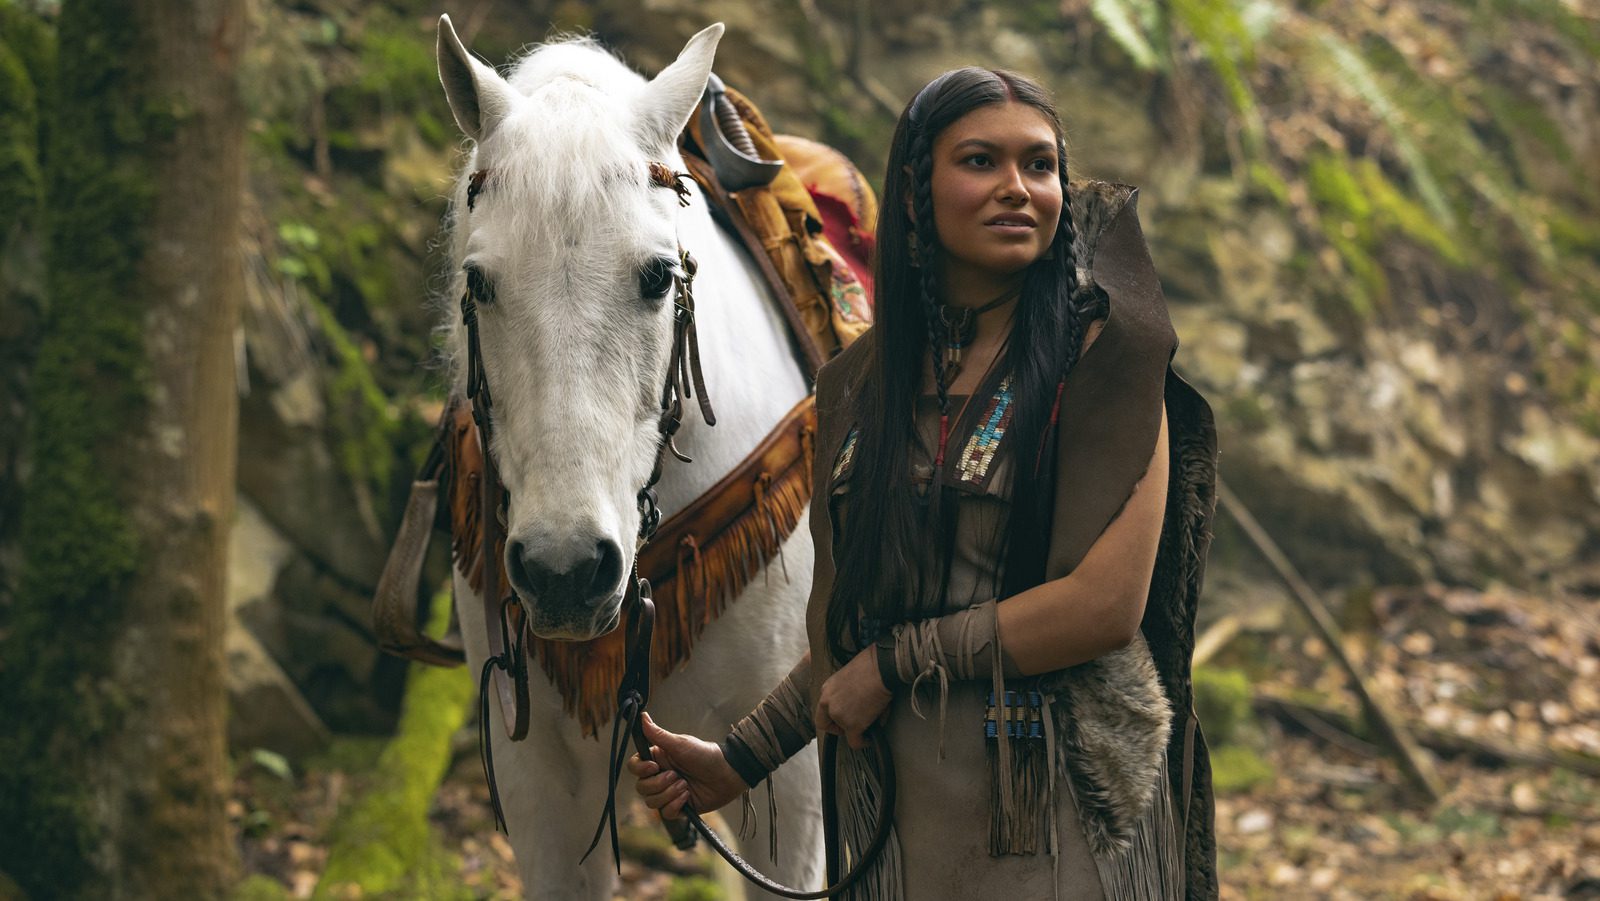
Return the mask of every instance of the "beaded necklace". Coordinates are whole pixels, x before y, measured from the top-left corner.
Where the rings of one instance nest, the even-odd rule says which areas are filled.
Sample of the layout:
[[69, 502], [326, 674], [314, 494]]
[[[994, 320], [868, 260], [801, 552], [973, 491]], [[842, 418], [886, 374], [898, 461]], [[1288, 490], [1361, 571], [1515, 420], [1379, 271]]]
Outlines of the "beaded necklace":
[[939, 304], [937, 308], [937, 314], [945, 332], [944, 351], [944, 361], [947, 378], [953, 381], [959, 371], [962, 358], [962, 350], [976, 340], [978, 320], [981, 315], [1016, 299], [1020, 294], [1020, 288], [1012, 290], [977, 308]]
[[[1007, 292], [977, 308], [953, 306], [941, 304], [937, 307], [940, 323], [945, 327], [944, 374], [946, 379], [953, 381], [959, 374], [963, 349], [972, 344], [976, 337], [979, 316], [1019, 298], [1021, 289], [1017, 288]], [[948, 443], [950, 418], [947, 410], [941, 409], [939, 442], [935, 459], [935, 471], [942, 469]], [[980, 384], [987, 380], [988, 369], [980, 379]], [[965, 402], [957, 415], [958, 421], [966, 406]], [[995, 360], [1003, 353], [1003, 348], [995, 354]], [[989, 369], [995, 364], [991, 359]]]

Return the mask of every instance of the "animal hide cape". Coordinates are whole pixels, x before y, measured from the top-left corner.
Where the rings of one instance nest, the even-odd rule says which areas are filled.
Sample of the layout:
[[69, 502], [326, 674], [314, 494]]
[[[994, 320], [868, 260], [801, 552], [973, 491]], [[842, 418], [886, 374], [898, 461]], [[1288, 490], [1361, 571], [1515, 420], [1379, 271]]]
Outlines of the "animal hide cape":
[[[1212, 414], [1205, 400], [1169, 367], [1178, 343], [1136, 214], [1136, 187], [1082, 180], [1069, 185], [1081, 279], [1092, 279], [1110, 298], [1105, 328], [1065, 379], [1056, 435], [1055, 501], [1045, 578], [1054, 580], [1070, 573], [1121, 509], [1143, 475], [1158, 437], [1163, 404], [1168, 418], [1170, 466], [1165, 518], [1139, 640], [1117, 652], [1044, 676], [1044, 687], [1056, 697], [1057, 766], [1077, 801], [1084, 830], [1109, 899], [1151, 897], [1146, 869], [1177, 869], [1161, 894], [1176, 893], [1178, 881], [1188, 898], [1216, 898], [1217, 887], [1210, 772], [1205, 745], [1192, 713], [1191, 663], [1196, 612], [1215, 507], [1216, 439]], [[812, 699], [834, 667], [825, 630], [827, 600], [832, 594], [831, 521], [815, 498], [826, 498], [830, 468], [850, 430], [853, 399], [867, 370], [871, 341], [860, 341], [822, 369], [818, 378], [819, 431], [811, 524], [820, 565], [807, 620], [813, 663]]]

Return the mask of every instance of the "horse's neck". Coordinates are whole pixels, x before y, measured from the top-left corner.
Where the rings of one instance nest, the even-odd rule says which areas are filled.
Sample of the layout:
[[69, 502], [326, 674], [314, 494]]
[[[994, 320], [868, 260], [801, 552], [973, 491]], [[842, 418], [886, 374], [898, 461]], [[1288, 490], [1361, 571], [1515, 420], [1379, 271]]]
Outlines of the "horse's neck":
[[680, 219], [680, 241], [700, 265], [694, 284], [698, 336], [703, 372], [717, 421], [715, 428], [706, 426], [694, 401], [686, 401], [684, 418], [675, 445], [695, 462], [686, 465], [668, 455], [658, 489], [663, 515], [670, 516], [693, 501], [736, 466], [808, 392], [808, 381], [795, 357], [783, 314], [756, 266], [741, 247], [710, 219], [706, 197], [696, 188], [692, 202]]

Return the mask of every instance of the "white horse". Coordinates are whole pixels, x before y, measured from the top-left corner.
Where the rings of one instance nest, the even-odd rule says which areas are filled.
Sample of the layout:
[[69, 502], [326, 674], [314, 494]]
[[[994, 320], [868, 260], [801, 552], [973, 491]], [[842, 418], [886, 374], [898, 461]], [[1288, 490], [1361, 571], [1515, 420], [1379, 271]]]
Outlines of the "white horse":
[[[492, 286], [493, 301], [478, 303], [481, 355], [493, 395], [492, 453], [509, 496], [506, 567], [539, 635], [552, 638], [588, 640], [616, 623], [640, 520], [635, 498], [656, 460], [659, 401], [671, 343], [673, 300], [657, 296], [662, 267], [677, 268], [680, 246], [697, 259], [697, 321], [705, 375], [719, 423], [708, 429], [689, 404], [676, 444], [695, 462], [668, 460], [658, 488], [664, 518], [684, 507], [737, 465], [809, 390], [774, 299], [747, 254], [716, 226], [697, 187], [683, 209], [674, 191], [651, 183], [650, 162], [685, 170], [675, 142], [703, 92], [723, 26], [715, 24], [691, 38], [676, 61], [648, 82], [589, 40], [566, 41], [536, 48], [502, 76], [468, 54], [445, 16], [439, 26], [438, 65], [453, 116], [471, 142], [471, 154], [455, 186], [449, 229], [457, 297], [471, 269]], [[488, 732], [510, 837], [528, 898], [611, 899], [616, 877], [605, 844], [579, 866], [606, 796], [606, 748], [565, 715], [557, 692], [534, 665], [530, 735], [520, 743], [508, 740], [496, 702]], [[651, 714], [665, 726], [715, 740], [774, 687], [805, 650], [804, 611], [814, 548], [804, 519], [783, 546], [783, 567], [757, 578], [703, 633], [688, 664], [655, 687]], [[767, 855], [765, 804], [758, 804], [759, 838], [742, 846], [742, 854], [783, 883], [800, 886], [820, 884], [822, 854], [816, 757], [808, 751], [775, 773], [780, 812], [778, 860]], [[482, 603], [457, 572], [455, 589], [469, 666], [478, 672], [489, 653]], [[465, 330], [455, 321], [448, 340], [457, 361], [465, 361]], [[469, 173], [491, 172], [468, 210]], [[455, 366], [455, 389], [462, 391], [465, 366]]]

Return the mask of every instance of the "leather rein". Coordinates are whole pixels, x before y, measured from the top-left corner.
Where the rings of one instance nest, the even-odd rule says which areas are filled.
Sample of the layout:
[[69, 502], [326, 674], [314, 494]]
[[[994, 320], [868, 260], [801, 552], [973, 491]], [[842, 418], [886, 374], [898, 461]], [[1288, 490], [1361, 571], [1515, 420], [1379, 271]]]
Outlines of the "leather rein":
[[[617, 786], [628, 755], [626, 735], [642, 760], [653, 760], [642, 719], [651, 694], [651, 647], [656, 612], [649, 580], [639, 573], [638, 556], [662, 523], [656, 487], [668, 452], [685, 464], [693, 461], [676, 447], [673, 440], [682, 423], [686, 398], [694, 398], [708, 427], [716, 423], [702, 372], [692, 289], [698, 263], [680, 246], [681, 272], [674, 274], [673, 341], [660, 399], [659, 440], [653, 471], [637, 495], [640, 520], [633, 565], [625, 590], [625, 671], [618, 689], [608, 761], [608, 792], [601, 818], [584, 859], [592, 852], [609, 825], [611, 847], [620, 872], [616, 803]], [[480, 673], [479, 743], [497, 829], [508, 832], [498, 797], [489, 735], [490, 689], [498, 696], [508, 738], [517, 742], [528, 735], [530, 714], [528, 654], [525, 639], [528, 620], [521, 598], [500, 580], [509, 495], [500, 479], [490, 447], [493, 402], [479, 342], [477, 304], [486, 300], [481, 280], [469, 278], [459, 306], [467, 335], [466, 391], [482, 451], [482, 592], [490, 653]], [[834, 770], [838, 736], [824, 735], [822, 753], [824, 825], [829, 886], [813, 892], [786, 887], [752, 867], [687, 805], [682, 818], [662, 821], [678, 849], [692, 849], [698, 833], [741, 875], [770, 893], [793, 899], [834, 898], [859, 880], [871, 867], [890, 836], [895, 789], [892, 758], [880, 727], [874, 727], [872, 743], [883, 780], [874, 839], [855, 859], [849, 872], [839, 877]], [[677, 190], [681, 206], [688, 204], [687, 174], [676, 174], [659, 162], [649, 164], [652, 183]], [[484, 188], [489, 172], [481, 169], [469, 178], [468, 211]]]

